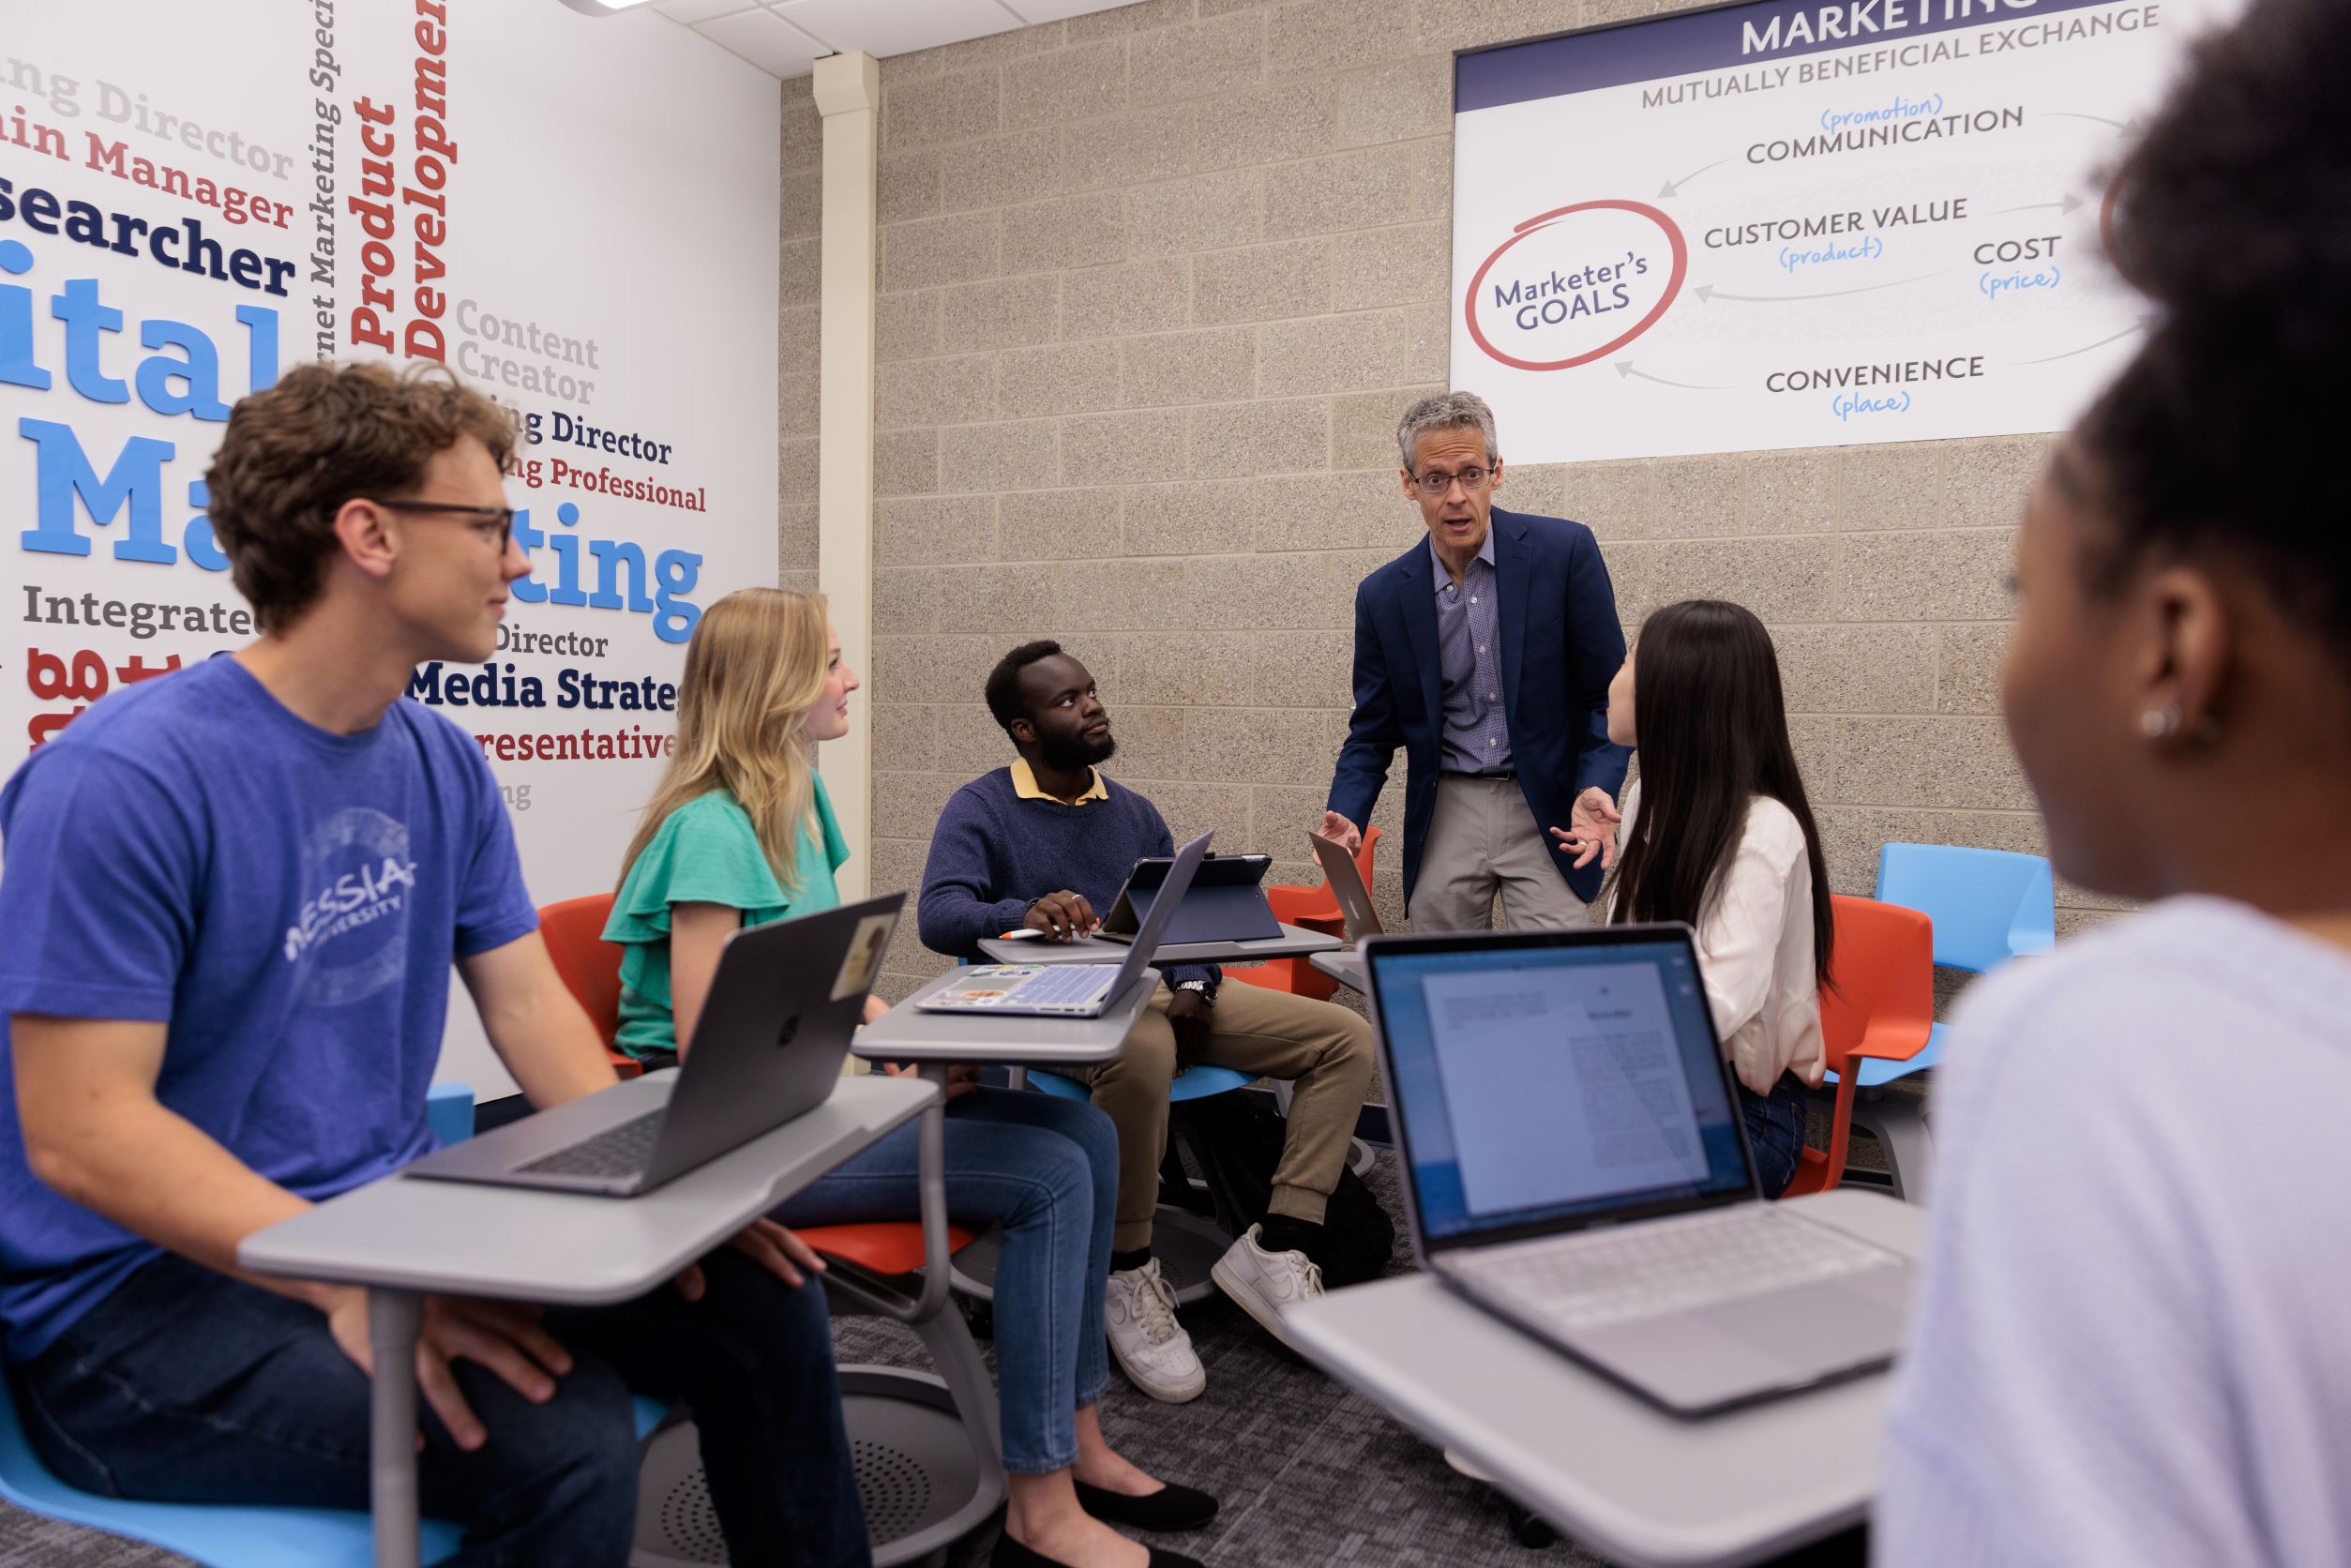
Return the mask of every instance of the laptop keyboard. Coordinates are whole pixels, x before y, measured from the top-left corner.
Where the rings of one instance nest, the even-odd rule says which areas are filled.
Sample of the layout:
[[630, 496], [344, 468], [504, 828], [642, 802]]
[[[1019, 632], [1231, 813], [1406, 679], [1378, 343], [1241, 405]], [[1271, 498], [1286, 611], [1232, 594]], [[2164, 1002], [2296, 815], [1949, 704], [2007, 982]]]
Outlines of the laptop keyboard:
[[1092, 964], [1073, 964], [1045, 968], [1019, 983], [1012, 1000], [1026, 1005], [1082, 1003], [1093, 1000], [1103, 986], [1109, 966]]
[[1857, 1273], [1888, 1263], [1886, 1252], [1843, 1233], [1752, 1204], [1721, 1213], [1650, 1223], [1567, 1241], [1541, 1250], [1483, 1259], [1474, 1267], [1486, 1280], [1503, 1287], [1566, 1330], [1590, 1330], [1713, 1305]]
[[625, 1178], [638, 1174], [646, 1167], [666, 1109], [662, 1107], [520, 1167], [521, 1170], [536, 1173], [605, 1178]]

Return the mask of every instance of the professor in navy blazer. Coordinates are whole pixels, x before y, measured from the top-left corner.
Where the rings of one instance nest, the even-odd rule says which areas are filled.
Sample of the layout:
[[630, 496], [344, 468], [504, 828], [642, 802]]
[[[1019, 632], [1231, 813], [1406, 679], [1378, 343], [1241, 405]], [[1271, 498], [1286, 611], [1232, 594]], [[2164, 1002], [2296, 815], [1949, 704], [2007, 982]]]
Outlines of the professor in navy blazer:
[[1619, 794], [1630, 754], [1606, 739], [1606, 691], [1626, 653], [1609, 577], [1590, 530], [1579, 522], [1505, 510], [1492, 504], [1503, 473], [1490, 408], [1472, 393], [1453, 392], [1421, 400], [1405, 413], [1398, 433], [1405, 495], [1418, 503], [1428, 535], [1363, 580], [1356, 595], [1352, 716], [1329, 794], [1323, 832], [1356, 845], [1400, 744], [1408, 756], [1402, 866], [1408, 910], [1415, 930], [1484, 928], [1497, 894], [1510, 926], [1580, 924], [1602, 882], [1599, 865], [1575, 870], [1545, 829], [1569, 823], [1575, 797], [1590, 787]]

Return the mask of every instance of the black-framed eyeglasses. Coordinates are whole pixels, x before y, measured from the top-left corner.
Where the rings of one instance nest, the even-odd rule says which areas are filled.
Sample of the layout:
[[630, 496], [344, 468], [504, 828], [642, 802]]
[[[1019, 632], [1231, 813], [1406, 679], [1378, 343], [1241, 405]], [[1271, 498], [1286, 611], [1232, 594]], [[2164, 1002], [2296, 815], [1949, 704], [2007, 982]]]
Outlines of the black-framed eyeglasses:
[[1425, 473], [1413, 475], [1413, 481], [1424, 495], [1437, 499], [1447, 493], [1454, 483], [1458, 482], [1466, 492], [1473, 493], [1484, 488], [1493, 476], [1493, 471], [1473, 466], [1454, 474]]
[[392, 500], [369, 498], [376, 505], [391, 510], [467, 517], [478, 520], [474, 525], [486, 540], [489, 527], [494, 523], [501, 555], [510, 545], [516, 508], [501, 506], [485, 506], [411, 500]]

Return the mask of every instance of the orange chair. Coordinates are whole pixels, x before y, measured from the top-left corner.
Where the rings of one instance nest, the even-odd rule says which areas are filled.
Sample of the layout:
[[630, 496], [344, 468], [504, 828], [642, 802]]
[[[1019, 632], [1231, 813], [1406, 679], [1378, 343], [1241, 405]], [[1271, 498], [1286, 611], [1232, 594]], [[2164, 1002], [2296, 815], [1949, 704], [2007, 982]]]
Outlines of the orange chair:
[[617, 1032], [621, 985], [619, 969], [624, 950], [621, 944], [605, 942], [601, 935], [609, 920], [615, 896], [608, 893], [567, 899], [542, 907], [538, 912], [542, 935], [560, 978], [586, 1012], [602, 1039], [617, 1073], [625, 1079], [640, 1076], [641, 1068], [635, 1059], [612, 1048]]
[[1906, 1061], [1925, 1048], [1933, 1032], [1933, 931], [1931, 919], [1916, 911], [1867, 898], [1833, 896], [1832, 987], [1820, 991], [1821, 1024], [1828, 1068], [1837, 1076], [1828, 1150], [1805, 1149], [1785, 1197], [1827, 1191], [1840, 1184], [1846, 1165], [1857, 1074], [1847, 1063], [1862, 1059]]
[[[1335, 936], [1345, 935], [1343, 913], [1327, 883], [1319, 886], [1278, 885], [1266, 889], [1274, 916], [1281, 922]], [[1228, 971], [1228, 977], [1251, 985], [1283, 991], [1325, 1002], [1336, 992], [1338, 983], [1304, 959], [1293, 957]], [[1375, 850], [1382, 830], [1377, 826], [1366, 829], [1355, 861], [1367, 891], [1373, 887]]]
[[[958, 1312], [944, 1310], [945, 1288], [925, 1289], [926, 1241], [921, 1221], [800, 1228], [796, 1233], [836, 1266], [825, 1274], [828, 1303], [836, 1316], [865, 1314], [893, 1318], [916, 1331], [943, 1377], [874, 1365], [839, 1368], [845, 1415], [861, 1467], [876, 1468], [867, 1501], [875, 1563], [887, 1566], [923, 1560], [976, 1527], [1001, 1505], [1006, 1487], [1001, 1465], [995, 1394], [983, 1359]], [[594, 1021], [622, 1078], [640, 1076], [639, 1063], [610, 1048], [618, 1027], [622, 945], [602, 940], [614, 896], [603, 893], [550, 904], [538, 912], [545, 939], [563, 983]], [[677, 1525], [681, 1543], [697, 1546], [716, 1535], [691, 1426], [677, 1426], [659, 1434], [648, 1451], [640, 1512]], [[971, 1244], [975, 1233], [950, 1223], [945, 1244], [950, 1255]], [[962, 1427], [964, 1455], [936, 1428], [944, 1423]]]

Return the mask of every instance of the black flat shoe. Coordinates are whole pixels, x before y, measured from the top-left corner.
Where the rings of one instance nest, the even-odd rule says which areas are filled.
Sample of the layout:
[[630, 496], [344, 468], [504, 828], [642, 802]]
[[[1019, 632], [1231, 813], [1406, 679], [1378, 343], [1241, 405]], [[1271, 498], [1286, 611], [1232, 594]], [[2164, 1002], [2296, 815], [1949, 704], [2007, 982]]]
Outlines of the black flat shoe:
[[[1014, 1539], [1007, 1530], [1000, 1535], [990, 1558], [990, 1568], [1066, 1568], [1068, 1566], [1030, 1548]], [[1150, 1545], [1149, 1568], [1206, 1568], [1203, 1564], [1189, 1557]]]
[[1122, 1495], [1077, 1481], [1074, 1487], [1083, 1511], [1102, 1521], [1156, 1531], [1190, 1530], [1206, 1526], [1217, 1515], [1218, 1500], [1201, 1491], [1171, 1484], [1164, 1485], [1160, 1491], [1143, 1496]]

